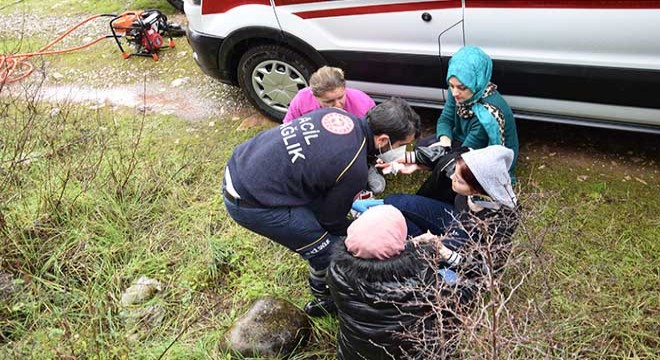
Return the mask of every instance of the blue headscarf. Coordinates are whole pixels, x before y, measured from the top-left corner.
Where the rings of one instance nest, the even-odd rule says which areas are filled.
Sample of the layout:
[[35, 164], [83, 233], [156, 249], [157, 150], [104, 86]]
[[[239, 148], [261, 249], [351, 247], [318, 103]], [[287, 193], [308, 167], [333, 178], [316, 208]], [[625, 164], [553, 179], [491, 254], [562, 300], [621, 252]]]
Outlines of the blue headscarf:
[[501, 136], [498, 122], [479, 100], [482, 98], [491, 79], [492, 71], [492, 60], [483, 50], [478, 47], [472, 46], [465, 46], [453, 55], [449, 62], [447, 77], [447, 84], [451, 77], [455, 77], [465, 86], [473, 92], [473, 96], [465, 102], [465, 105], [470, 106], [487, 133], [489, 140], [489, 145], [501, 145]]

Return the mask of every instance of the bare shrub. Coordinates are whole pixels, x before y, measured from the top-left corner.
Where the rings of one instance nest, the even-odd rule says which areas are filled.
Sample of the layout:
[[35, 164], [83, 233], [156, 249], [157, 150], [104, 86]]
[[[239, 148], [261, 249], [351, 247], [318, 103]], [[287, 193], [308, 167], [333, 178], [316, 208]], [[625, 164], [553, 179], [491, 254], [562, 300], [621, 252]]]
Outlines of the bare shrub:
[[[399, 309], [427, 309], [421, 313], [406, 313], [417, 320], [395, 335], [403, 342], [413, 344], [407, 358], [414, 359], [477, 358], [497, 359], [504, 358], [534, 358], [551, 356], [557, 349], [552, 340], [551, 325], [544, 315], [549, 289], [548, 284], [535, 284], [534, 289], [541, 292], [533, 294], [526, 293], [525, 284], [531, 277], [543, 272], [546, 261], [541, 250], [547, 229], [539, 233], [530, 233], [526, 223], [538, 217], [538, 203], [529, 210], [519, 211], [498, 224], [472, 216], [470, 221], [477, 225], [468, 232], [470, 239], [459, 252], [463, 257], [461, 263], [447, 269], [454, 272], [444, 276], [436, 270], [448, 267], [436, 246], [420, 246], [425, 243], [435, 244], [444, 239], [429, 234], [417, 239], [420, 259], [428, 264], [428, 269], [434, 269], [435, 277], [429, 282], [401, 282], [400, 292], [420, 294], [413, 302], [396, 304]], [[502, 237], [502, 230], [507, 231], [518, 226], [517, 235], [511, 240], [506, 236]]]
[[[2, 307], [12, 311], [0, 314], [0, 343], [19, 340], [33, 328], [52, 325], [52, 320], [39, 316], [43, 308], [56, 308], [68, 314], [86, 313], [97, 317], [101, 332], [115, 326], [106, 316], [107, 305], [99, 308], [98, 304], [107, 300], [92, 300], [89, 296], [98, 290], [106, 275], [98, 270], [105, 268], [107, 261], [100, 252], [94, 228], [84, 225], [92, 223], [94, 216], [101, 217], [119, 212], [112, 201], [103, 201], [114, 194], [123, 198], [142, 182], [135, 170], [139, 164], [148, 160], [140, 157], [138, 151], [142, 142], [145, 113], [130, 120], [108, 108], [95, 110], [75, 102], [66, 100], [55, 103], [43, 102], [41, 98], [45, 78], [34, 75], [23, 82], [9, 85], [0, 84], [0, 255], [0, 270], [10, 274], [20, 280], [42, 281], [41, 285], [25, 287]], [[64, 330], [64, 346], [77, 343], [73, 334], [91, 330], [90, 339], [96, 339], [97, 327], [77, 324], [75, 317], [62, 317], [57, 326]], [[102, 218], [106, 223], [114, 225], [113, 218]], [[92, 346], [100, 345], [91, 340]], [[112, 332], [108, 337], [118, 336]]]

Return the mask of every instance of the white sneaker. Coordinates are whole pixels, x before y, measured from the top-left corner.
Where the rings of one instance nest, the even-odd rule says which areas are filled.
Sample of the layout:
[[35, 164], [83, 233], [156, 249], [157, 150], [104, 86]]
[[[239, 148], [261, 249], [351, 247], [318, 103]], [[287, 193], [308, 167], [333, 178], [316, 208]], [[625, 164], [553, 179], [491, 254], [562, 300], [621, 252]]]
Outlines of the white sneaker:
[[386, 181], [383, 175], [382, 176], [374, 166], [370, 164], [368, 170], [368, 187], [374, 194], [378, 194], [384, 192], [386, 185]]

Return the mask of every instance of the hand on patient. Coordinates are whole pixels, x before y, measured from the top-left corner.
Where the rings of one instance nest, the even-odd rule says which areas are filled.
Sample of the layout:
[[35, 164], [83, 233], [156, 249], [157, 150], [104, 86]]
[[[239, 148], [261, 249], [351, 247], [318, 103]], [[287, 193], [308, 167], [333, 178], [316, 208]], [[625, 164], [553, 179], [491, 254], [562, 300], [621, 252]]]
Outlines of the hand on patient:
[[384, 200], [380, 199], [367, 199], [365, 200], [355, 200], [352, 205], [352, 209], [356, 211], [361, 213], [366, 211], [369, 208], [375, 206], [382, 205], [384, 204]]
[[423, 169], [428, 170], [428, 168], [420, 164], [410, 163], [406, 163], [405, 158], [397, 159], [395, 162], [387, 163], [382, 162], [381, 163], [379, 159], [375, 165], [376, 168], [380, 169], [383, 174], [390, 174], [390, 173], [395, 175], [399, 173], [404, 174], [411, 174], [418, 170]]

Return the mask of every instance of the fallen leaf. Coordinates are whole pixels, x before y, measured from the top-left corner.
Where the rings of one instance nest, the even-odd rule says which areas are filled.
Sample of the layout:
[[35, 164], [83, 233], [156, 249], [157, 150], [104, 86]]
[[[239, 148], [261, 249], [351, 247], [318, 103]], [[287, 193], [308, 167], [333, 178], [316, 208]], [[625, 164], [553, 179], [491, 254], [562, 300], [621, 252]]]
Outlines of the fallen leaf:
[[536, 169], [539, 169], [540, 170], [545, 168], [547, 166], [545, 165], [541, 165]]
[[647, 182], [640, 178], [636, 177], [635, 176], [635, 180], [636, 180], [641, 183], [645, 185], [648, 185]]
[[579, 175], [577, 178], [578, 181], [583, 182], [588, 179], [588, 176], [586, 175]]

